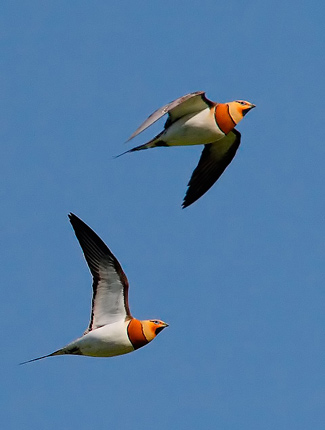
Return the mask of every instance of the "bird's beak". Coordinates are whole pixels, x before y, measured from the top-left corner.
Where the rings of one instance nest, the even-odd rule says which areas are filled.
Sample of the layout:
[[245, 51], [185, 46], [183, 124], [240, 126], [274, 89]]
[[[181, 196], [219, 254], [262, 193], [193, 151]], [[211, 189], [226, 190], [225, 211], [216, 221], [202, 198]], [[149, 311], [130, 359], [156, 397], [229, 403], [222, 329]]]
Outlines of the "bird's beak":
[[245, 109], [243, 109], [242, 114], [244, 116], [252, 109], [256, 107], [256, 105], [252, 104], [250, 106]]
[[156, 331], [155, 329], [155, 334], [157, 335], [165, 328], [169, 326], [167, 323], [165, 323], [159, 327], [157, 327]]

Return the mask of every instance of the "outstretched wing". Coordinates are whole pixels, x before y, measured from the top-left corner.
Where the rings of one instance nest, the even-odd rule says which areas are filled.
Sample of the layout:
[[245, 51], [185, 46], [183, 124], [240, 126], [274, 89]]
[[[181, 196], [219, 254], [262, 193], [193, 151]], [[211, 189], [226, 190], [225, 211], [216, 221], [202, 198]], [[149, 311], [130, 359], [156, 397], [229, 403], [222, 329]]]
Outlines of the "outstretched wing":
[[241, 135], [238, 131], [234, 129], [223, 138], [215, 142], [205, 145], [198, 164], [194, 171], [188, 184], [188, 188], [182, 206], [184, 208], [190, 205], [197, 200], [210, 189], [215, 182], [216, 182], [233, 159], [240, 144]]
[[71, 213], [69, 217], [71, 223], [81, 247], [93, 278], [93, 293], [91, 315], [89, 326], [86, 332], [88, 332], [104, 325], [116, 322], [131, 316], [128, 303], [128, 289], [129, 287], [127, 278], [118, 261], [105, 244], [97, 235], [94, 231], [75, 215]]
[[167, 113], [169, 114], [165, 127], [171, 124], [179, 118], [183, 116], [191, 113], [198, 112], [216, 104], [209, 100], [205, 96], [205, 92], [200, 91], [185, 95], [171, 102], [160, 108], [150, 115], [130, 137], [127, 141], [132, 139], [158, 120]]

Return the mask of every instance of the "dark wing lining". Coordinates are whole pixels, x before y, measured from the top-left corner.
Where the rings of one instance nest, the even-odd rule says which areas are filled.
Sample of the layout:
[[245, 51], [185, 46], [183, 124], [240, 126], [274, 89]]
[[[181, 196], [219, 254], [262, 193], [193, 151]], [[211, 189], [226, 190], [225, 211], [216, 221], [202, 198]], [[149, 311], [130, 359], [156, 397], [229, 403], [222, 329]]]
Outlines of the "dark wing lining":
[[215, 103], [212, 102], [205, 97], [205, 92], [200, 91], [198, 92], [190, 93], [175, 100], [158, 109], [147, 118], [137, 129], [130, 137], [127, 141], [132, 139], [158, 120], [167, 113], [170, 115], [165, 126], [174, 121], [181, 116], [198, 111], [202, 110], [209, 106], [213, 106]]
[[216, 142], [210, 144], [206, 144], [202, 152], [201, 157], [197, 166], [193, 172], [190, 180], [188, 184], [188, 188], [182, 206], [184, 208], [192, 204], [210, 189], [215, 182], [216, 182], [233, 159], [240, 144], [241, 135], [235, 128], [222, 139]]
[[90, 270], [93, 277], [93, 292], [91, 317], [88, 331], [92, 330], [93, 328], [113, 322], [123, 316], [131, 316], [128, 301], [128, 290], [129, 286], [127, 278], [121, 266], [116, 258], [105, 244], [94, 231], [75, 215], [71, 213], [69, 218], [81, 247]]

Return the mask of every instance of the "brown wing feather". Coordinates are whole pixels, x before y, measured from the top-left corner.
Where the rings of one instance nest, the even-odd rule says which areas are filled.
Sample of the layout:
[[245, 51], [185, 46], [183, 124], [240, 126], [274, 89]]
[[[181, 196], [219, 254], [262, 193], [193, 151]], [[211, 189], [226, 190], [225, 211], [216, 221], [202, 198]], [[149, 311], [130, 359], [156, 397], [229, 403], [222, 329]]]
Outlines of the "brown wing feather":
[[205, 97], [205, 92], [200, 91], [198, 92], [190, 93], [175, 100], [158, 109], [147, 118], [137, 129], [130, 137], [127, 141], [132, 139], [158, 120], [167, 113], [170, 115], [165, 125], [165, 127], [173, 122], [180, 117], [185, 115], [191, 113], [202, 110], [208, 106], [212, 106], [216, 104]]

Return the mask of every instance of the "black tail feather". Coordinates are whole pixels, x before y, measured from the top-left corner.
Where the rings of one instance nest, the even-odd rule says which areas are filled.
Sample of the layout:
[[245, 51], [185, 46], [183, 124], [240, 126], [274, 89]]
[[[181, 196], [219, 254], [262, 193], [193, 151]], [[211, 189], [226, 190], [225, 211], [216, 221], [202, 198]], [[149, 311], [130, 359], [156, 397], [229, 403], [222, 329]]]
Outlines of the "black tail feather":
[[60, 353], [60, 350], [59, 350], [57, 351], [56, 351], [50, 354], [43, 356], [39, 357], [26, 361], [19, 363], [19, 365], [22, 365], [36, 361], [53, 356], [58, 355], [62, 355], [58, 353]]
[[147, 144], [143, 144], [143, 145], [138, 146], [124, 152], [116, 156], [114, 156], [115, 159], [120, 157], [121, 156], [131, 152], [133, 152], [146, 149], [148, 148]]

